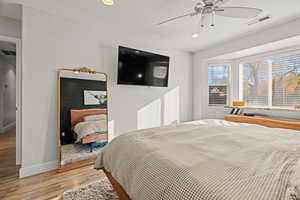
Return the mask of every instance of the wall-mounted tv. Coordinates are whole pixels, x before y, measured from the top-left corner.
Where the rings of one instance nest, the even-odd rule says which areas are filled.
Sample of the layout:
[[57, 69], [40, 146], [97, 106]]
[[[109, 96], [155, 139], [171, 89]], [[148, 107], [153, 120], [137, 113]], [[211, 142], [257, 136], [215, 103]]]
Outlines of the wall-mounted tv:
[[168, 87], [169, 60], [169, 57], [139, 50], [125, 47], [119, 46], [118, 65], [118, 79], [117, 84], [135, 85], [154, 86], [161, 87]]

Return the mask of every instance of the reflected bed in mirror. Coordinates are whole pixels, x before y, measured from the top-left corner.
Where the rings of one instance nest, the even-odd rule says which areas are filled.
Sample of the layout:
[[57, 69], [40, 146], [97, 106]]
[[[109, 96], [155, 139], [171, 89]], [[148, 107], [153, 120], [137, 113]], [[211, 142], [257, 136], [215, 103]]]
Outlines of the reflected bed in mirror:
[[59, 120], [58, 143], [58, 168], [74, 168], [89, 164], [91, 164], [95, 159], [98, 153], [108, 142], [108, 122], [107, 99], [107, 77], [105, 73], [91, 71], [93, 70], [86, 70], [66, 69], [58, 71], [58, 86], [59, 93], [58, 97], [59, 105], [58, 114]]

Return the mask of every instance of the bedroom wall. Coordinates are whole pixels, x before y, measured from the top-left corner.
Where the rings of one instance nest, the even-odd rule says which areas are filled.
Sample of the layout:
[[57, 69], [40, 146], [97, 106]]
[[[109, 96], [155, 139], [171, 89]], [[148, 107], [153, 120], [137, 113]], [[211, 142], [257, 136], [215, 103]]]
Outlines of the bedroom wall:
[[[196, 52], [193, 57], [193, 86], [194, 84], [193, 93], [193, 105], [194, 113], [193, 115], [194, 119], [214, 118], [218, 118], [222, 119], [228, 112], [224, 110], [223, 106], [208, 106], [208, 92], [207, 75], [206, 60], [217, 56], [242, 50], [272, 42], [295, 36], [300, 35], [300, 18], [283, 24], [277, 24], [272, 27], [267, 27], [267, 29], [262, 30], [258, 32], [249, 33], [248, 35], [244, 35], [238, 38], [235, 38], [202, 51]], [[268, 112], [262, 114], [288, 116], [288, 113], [276, 113]], [[233, 76], [231, 81], [233, 85], [238, 85], [238, 80]], [[233, 96], [237, 96], [237, 89], [232, 87], [232, 91]], [[238, 73], [238, 69], [234, 68], [232, 74]]]
[[22, 28], [21, 21], [16, 20], [6, 17], [2, 17], [1, 15], [0, 20], [0, 35], [3, 36], [13, 37], [17, 38], [21, 38], [21, 30]]
[[192, 56], [188, 53], [161, 48], [158, 42], [145, 40], [148, 44], [129, 42], [131, 43], [122, 42], [122, 45], [170, 56], [170, 63], [169, 88], [163, 88], [128, 86], [121, 86], [116, 84], [117, 57], [118, 51], [116, 42], [105, 41], [105, 45], [103, 45], [100, 31], [92, 25], [77, 22], [24, 6], [23, 11], [22, 37], [23, 45], [23, 77], [22, 128], [23, 137], [22, 144], [22, 167], [20, 173], [21, 177], [32, 175], [56, 168], [56, 94], [56, 69], [63, 67], [69, 67], [88, 66], [96, 70], [108, 73], [109, 77], [109, 102], [110, 138], [128, 131], [143, 127], [143, 128], [192, 120]]

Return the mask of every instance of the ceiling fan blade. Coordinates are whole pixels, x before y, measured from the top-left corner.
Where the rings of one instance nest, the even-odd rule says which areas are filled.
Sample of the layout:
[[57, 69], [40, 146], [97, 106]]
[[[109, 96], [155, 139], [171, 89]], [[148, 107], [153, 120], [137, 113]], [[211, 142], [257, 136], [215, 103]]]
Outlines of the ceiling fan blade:
[[215, 0], [214, 6], [215, 5], [217, 5], [218, 6], [226, 3], [230, 0]]
[[175, 20], [186, 17], [190, 16], [191, 17], [199, 14], [201, 13], [194, 12], [192, 13], [187, 14], [180, 16], [176, 17], [165, 20], [157, 24], [157, 25], [161, 25]]
[[226, 17], [239, 18], [243, 18], [247, 19], [256, 17], [263, 11], [260, 9], [255, 8], [241, 7], [219, 7], [215, 9], [215, 13], [218, 15]]

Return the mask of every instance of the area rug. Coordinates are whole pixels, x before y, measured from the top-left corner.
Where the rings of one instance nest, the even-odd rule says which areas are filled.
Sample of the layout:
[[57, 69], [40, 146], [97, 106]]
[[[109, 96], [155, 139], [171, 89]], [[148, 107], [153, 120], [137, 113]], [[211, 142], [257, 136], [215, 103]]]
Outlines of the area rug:
[[95, 147], [93, 148], [93, 152], [90, 152], [90, 146], [87, 144], [81, 144], [79, 143], [75, 144], [61, 145], [61, 156], [62, 156], [61, 160], [61, 164], [63, 165], [74, 162], [89, 159], [97, 156], [103, 147], [101, 146]]
[[66, 191], [63, 195], [63, 200], [119, 200], [119, 199], [115, 191], [107, 178], [102, 178], [102, 179], [98, 181], [81, 187], [77, 189]]

